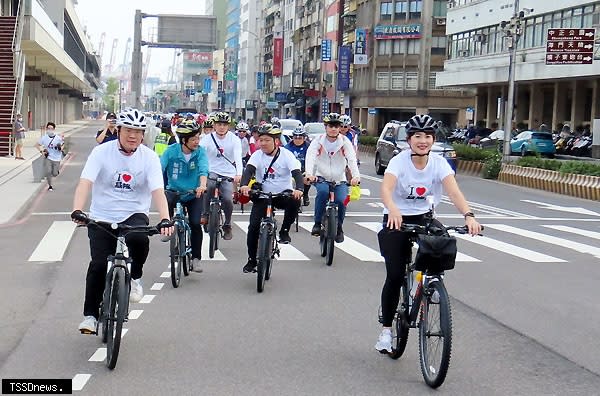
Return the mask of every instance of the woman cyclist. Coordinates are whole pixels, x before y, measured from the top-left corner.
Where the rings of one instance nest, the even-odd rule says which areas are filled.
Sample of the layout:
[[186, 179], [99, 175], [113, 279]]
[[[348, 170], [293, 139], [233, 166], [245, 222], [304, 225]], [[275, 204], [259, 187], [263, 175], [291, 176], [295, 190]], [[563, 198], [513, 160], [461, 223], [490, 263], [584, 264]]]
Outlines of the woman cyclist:
[[391, 326], [399, 301], [400, 288], [405, 274], [405, 264], [411, 253], [411, 243], [404, 232], [390, 232], [390, 230], [400, 230], [403, 223], [425, 225], [426, 219], [425, 215], [431, 209], [427, 197], [432, 195], [435, 205], [439, 204], [443, 188], [454, 205], [464, 217], [466, 225], [471, 235], [476, 235], [481, 231], [481, 227], [470, 210], [467, 202], [458, 186], [452, 169], [443, 157], [435, 154], [429, 155], [435, 139], [436, 122], [428, 115], [415, 115], [407, 122], [406, 135], [410, 150], [405, 150], [390, 160], [382, 183], [381, 194], [384, 205], [383, 228], [378, 234], [380, 249], [386, 265], [386, 277], [381, 296], [383, 328], [375, 347], [381, 353], [392, 352]]

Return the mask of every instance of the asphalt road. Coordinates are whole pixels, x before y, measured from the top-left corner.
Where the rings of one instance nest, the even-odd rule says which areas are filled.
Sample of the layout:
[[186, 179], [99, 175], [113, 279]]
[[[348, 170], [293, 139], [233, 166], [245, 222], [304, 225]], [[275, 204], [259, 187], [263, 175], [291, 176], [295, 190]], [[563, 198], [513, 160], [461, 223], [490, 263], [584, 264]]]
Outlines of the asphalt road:
[[[97, 358], [100, 338], [80, 335], [76, 328], [81, 319], [85, 274], [89, 257], [88, 240], [84, 229], [70, 230], [68, 220], [73, 192], [87, 154], [93, 145], [93, 127], [72, 136], [74, 155], [56, 180], [54, 193], [43, 193], [18, 225], [0, 228], [0, 245], [4, 256], [0, 279], [0, 378], [73, 378], [83, 394], [316, 395], [345, 395], [422, 394], [430, 392], [420, 374], [416, 331], [411, 333], [406, 355], [396, 362], [372, 349], [379, 332], [377, 313], [385, 269], [377, 255], [377, 243], [373, 225], [380, 220], [379, 184], [370, 160], [363, 158], [363, 189], [371, 193], [349, 207], [345, 228], [348, 241], [337, 247], [333, 267], [326, 267], [317, 250], [317, 241], [304, 229], [292, 233], [293, 245], [276, 264], [263, 294], [255, 293], [256, 277], [241, 272], [245, 259], [245, 226], [249, 215], [235, 214], [234, 240], [222, 243], [221, 260], [203, 261], [205, 272], [184, 278], [179, 289], [173, 289], [168, 278], [161, 277], [168, 268], [168, 247], [155, 236], [151, 241], [151, 255], [144, 269], [144, 290], [151, 301], [130, 306], [140, 317], [129, 321], [116, 370], [110, 371]], [[454, 330], [452, 359], [447, 379], [438, 392], [451, 395], [569, 395], [596, 394], [600, 385], [600, 355], [596, 336], [600, 331], [597, 281], [600, 277], [600, 204], [480, 179], [459, 176], [459, 182], [482, 224], [486, 225], [485, 238], [459, 240], [461, 257], [455, 269], [445, 276], [451, 298]], [[445, 224], [460, 224], [461, 218], [450, 204], [442, 203], [437, 214]], [[310, 226], [312, 205], [301, 220]], [[39, 247], [52, 236], [51, 250]]]

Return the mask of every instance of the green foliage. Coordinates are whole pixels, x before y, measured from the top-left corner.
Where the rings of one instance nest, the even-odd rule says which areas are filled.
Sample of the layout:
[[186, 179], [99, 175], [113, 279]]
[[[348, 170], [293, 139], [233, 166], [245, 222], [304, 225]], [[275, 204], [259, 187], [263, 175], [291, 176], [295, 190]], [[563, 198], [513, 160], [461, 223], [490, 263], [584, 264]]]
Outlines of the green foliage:
[[378, 139], [378, 137], [376, 136], [368, 136], [362, 135], [358, 137], [359, 141], [359, 143], [368, 146], [376, 146]]
[[537, 168], [558, 171], [562, 173], [566, 173], [597, 176], [600, 176], [600, 164], [584, 161], [564, 161], [548, 159], [544, 159], [536, 157], [522, 157], [517, 160], [515, 164], [519, 166]]
[[487, 179], [497, 179], [501, 170], [502, 160], [502, 155], [497, 151], [491, 151], [492, 155], [487, 159], [485, 161], [482, 169], [483, 177]]
[[457, 158], [462, 160], [473, 161], [484, 161], [495, 156], [496, 152], [493, 150], [484, 150], [477, 147], [473, 147], [469, 145], [461, 144], [453, 144], [453, 147], [456, 152]]
[[106, 105], [108, 111], [116, 111], [118, 108], [118, 101], [119, 81], [115, 78], [112, 77], [107, 80], [107, 84], [105, 92], [103, 98], [103, 100]]

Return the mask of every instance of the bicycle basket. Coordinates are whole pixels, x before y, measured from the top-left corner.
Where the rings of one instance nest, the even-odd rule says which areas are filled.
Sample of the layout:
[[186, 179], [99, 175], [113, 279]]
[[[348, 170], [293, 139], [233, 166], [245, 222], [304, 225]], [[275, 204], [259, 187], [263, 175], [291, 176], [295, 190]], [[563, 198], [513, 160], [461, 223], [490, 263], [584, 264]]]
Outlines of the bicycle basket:
[[456, 238], [449, 236], [418, 235], [418, 248], [415, 260], [415, 269], [419, 271], [424, 271], [434, 273], [454, 269], [457, 252]]

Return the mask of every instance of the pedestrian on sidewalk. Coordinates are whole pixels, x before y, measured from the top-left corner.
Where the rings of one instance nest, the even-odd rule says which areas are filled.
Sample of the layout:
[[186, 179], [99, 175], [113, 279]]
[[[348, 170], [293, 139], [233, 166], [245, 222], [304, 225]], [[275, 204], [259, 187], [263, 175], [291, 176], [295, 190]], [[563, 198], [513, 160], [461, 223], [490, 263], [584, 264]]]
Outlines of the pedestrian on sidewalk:
[[55, 177], [59, 175], [60, 162], [63, 156], [62, 149], [64, 143], [63, 138], [55, 133], [56, 125], [52, 122], [48, 122], [46, 126], [46, 134], [39, 139], [35, 146], [44, 157], [44, 168], [46, 172], [46, 177], [48, 185], [48, 191], [53, 191], [52, 180]]
[[20, 160], [24, 160], [24, 157], [22, 157], [22, 152], [23, 140], [25, 137], [25, 129], [23, 125], [23, 119], [21, 114], [17, 113], [15, 122], [14, 124], [13, 131], [15, 142], [15, 147], [14, 151], [15, 155], [15, 159]]
[[101, 144], [117, 139], [117, 128], [116, 124], [117, 120], [116, 114], [113, 112], [109, 112], [106, 116], [106, 123], [103, 129], [99, 130], [96, 136], [96, 140], [98, 144]]

